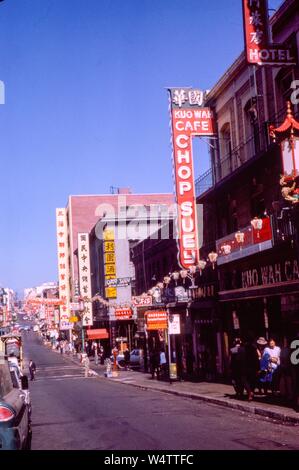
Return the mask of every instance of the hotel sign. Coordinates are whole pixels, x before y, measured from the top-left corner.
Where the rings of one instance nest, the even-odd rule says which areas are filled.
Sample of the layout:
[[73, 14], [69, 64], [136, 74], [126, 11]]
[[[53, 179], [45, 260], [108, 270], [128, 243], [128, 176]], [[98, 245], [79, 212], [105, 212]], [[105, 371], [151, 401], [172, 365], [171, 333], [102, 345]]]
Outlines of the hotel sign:
[[196, 265], [199, 260], [199, 245], [197, 211], [194, 178], [192, 147], [192, 138], [195, 136], [209, 136], [214, 135], [212, 113], [208, 107], [203, 107], [204, 95], [202, 91], [197, 89], [193, 89], [177, 88], [178, 89], [169, 89], [173, 151], [173, 158], [175, 181], [175, 185], [177, 208], [177, 240], [179, 252], [179, 263], [182, 268], [187, 268], [191, 265]]
[[296, 64], [296, 61], [290, 49], [277, 44], [271, 44], [269, 38], [268, 2], [267, 0], [243, 0], [243, 11], [244, 33], [245, 45], [247, 62], [250, 64], [267, 65], [285, 65]]

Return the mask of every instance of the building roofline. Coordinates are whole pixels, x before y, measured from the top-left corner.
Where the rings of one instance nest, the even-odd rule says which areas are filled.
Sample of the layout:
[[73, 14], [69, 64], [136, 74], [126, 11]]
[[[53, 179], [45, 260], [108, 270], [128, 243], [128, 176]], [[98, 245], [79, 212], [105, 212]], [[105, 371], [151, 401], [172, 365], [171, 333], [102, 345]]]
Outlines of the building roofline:
[[174, 196], [174, 193], [166, 192], [168, 193], [134, 193], [114, 194], [86, 194], [74, 195], [70, 195], [69, 198], [76, 197], [108, 197], [127, 196], [132, 196], [130, 197], [139, 196], [154, 196], [165, 195]]

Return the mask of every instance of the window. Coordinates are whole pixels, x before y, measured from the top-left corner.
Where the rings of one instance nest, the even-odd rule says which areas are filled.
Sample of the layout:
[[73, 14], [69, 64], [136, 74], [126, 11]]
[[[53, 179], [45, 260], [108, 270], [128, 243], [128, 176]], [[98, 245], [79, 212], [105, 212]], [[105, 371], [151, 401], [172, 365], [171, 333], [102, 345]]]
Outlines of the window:
[[244, 153], [245, 159], [248, 160], [258, 153], [260, 149], [259, 128], [258, 114], [257, 101], [256, 97], [251, 97], [247, 102], [244, 108], [244, 128], [245, 132]]
[[230, 173], [232, 168], [231, 153], [232, 146], [231, 141], [231, 136], [230, 123], [226, 122], [222, 127], [220, 131], [220, 158], [221, 172], [221, 176], [224, 177]]

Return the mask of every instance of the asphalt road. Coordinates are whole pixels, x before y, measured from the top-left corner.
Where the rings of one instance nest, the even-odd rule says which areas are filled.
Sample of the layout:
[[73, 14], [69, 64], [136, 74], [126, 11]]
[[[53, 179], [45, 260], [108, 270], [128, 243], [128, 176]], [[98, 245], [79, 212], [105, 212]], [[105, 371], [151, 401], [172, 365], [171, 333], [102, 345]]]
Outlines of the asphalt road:
[[36, 380], [29, 383], [33, 408], [33, 433], [32, 448], [38, 450], [180, 450], [232, 450], [269, 449], [273, 450], [290, 449], [299, 449], [298, 427], [274, 423], [238, 411], [157, 392], [143, 390], [102, 378], [84, 378], [83, 368], [70, 362], [70, 360], [44, 347], [40, 342], [36, 333], [24, 333], [25, 343], [25, 358], [34, 360], [37, 366]]

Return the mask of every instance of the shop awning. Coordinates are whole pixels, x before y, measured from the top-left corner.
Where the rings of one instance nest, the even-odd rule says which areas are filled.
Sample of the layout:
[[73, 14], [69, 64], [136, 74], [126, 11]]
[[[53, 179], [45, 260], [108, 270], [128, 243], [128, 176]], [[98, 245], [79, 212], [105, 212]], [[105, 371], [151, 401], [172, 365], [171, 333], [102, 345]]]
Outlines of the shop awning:
[[90, 340], [103, 339], [107, 339], [109, 338], [109, 334], [107, 330], [108, 329], [93, 329], [85, 331], [87, 332], [87, 338]]

